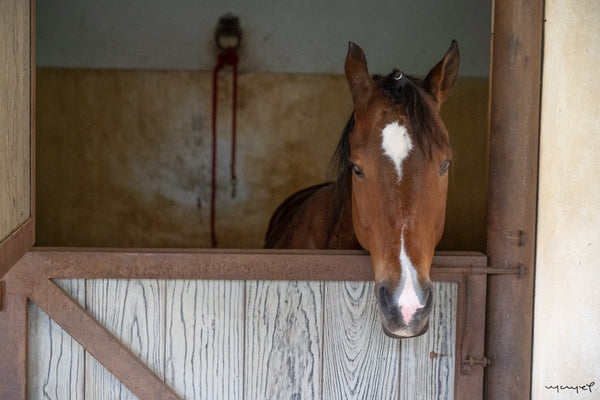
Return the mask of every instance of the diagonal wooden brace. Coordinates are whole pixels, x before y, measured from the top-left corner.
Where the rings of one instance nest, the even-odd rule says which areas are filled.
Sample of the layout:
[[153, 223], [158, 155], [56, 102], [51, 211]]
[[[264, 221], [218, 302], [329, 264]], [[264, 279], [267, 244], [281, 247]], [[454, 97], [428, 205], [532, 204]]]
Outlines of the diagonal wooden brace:
[[26, 286], [28, 282], [31, 290], [27, 291], [28, 297], [41, 308], [44, 312], [70, 335], [90, 354], [110, 372], [136, 396], [141, 399], [180, 399], [176, 393], [142, 362], [112, 334], [96, 320], [57, 285], [45, 276], [43, 272], [32, 263], [18, 269], [21, 281]]

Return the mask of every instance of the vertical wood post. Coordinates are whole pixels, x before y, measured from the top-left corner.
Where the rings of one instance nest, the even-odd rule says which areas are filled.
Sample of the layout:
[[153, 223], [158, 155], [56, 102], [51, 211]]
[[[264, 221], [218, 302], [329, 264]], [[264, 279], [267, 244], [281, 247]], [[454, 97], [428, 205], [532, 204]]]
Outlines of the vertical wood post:
[[535, 234], [541, 73], [542, 49], [543, 1], [510, 0], [494, 2], [491, 85], [490, 148], [490, 173], [488, 199], [487, 251], [490, 265], [509, 268], [523, 265], [527, 272], [520, 277], [496, 275], [489, 277], [486, 336], [486, 355], [492, 362], [485, 370], [484, 399], [530, 399]]
[[3, 307], [0, 313], [0, 399], [27, 399], [27, 327], [28, 323], [27, 314], [27, 298], [19, 284], [18, 286], [10, 276], [14, 275], [9, 272], [1, 281], [3, 288]]

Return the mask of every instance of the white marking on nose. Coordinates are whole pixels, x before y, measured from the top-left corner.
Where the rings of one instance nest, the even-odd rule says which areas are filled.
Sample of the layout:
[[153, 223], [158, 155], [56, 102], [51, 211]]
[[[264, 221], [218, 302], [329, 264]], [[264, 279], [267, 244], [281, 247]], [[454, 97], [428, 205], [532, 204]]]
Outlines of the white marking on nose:
[[400, 295], [398, 299], [398, 305], [401, 309], [402, 318], [407, 325], [412, 319], [417, 310], [424, 307], [424, 305], [418, 297], [417, 290], [421, 291], [416, 284], [416, 269], [407, 254], [404, 243], [404, 232], [402, 232], [400, 256], [402, 279], [403, 283], [400, 288]]
[[408, 156], [413, 148], [412, 140], [405, 126], [400, 124], [397, 120], [385, 126], [385, 127], [382, 131], [382, 148], [385, 155], [393, 161], [398, 176], [397, 180], [400, 181], [402, 178], [402, 166], [404, 161]]

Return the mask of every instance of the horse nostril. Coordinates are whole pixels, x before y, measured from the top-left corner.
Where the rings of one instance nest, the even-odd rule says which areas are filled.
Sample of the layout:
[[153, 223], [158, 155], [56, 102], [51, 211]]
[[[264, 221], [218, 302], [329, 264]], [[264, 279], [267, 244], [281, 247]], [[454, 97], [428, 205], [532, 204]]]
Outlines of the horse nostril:
[[379, 294], [379, 298], [383, 304], [388, 304], [388, 291], [386, 287], [384, 286], [380, 286], [378, 289]]
[[389, 290], [385, 284], [378, 284], [377, 289], [377, 295], [381, 310], [388, 316], [391, 312], [393, 303], [391, 299], [391, 294]]
[[428, 312], [432, 307], [433, 305], [433, 298], [434, 298], [433, 294], [433, 290], [431, 285], [428, 285], [426, 289], [425, 298], [423, 309]]
[[379, 307], [385, 332], [392, 337], [411, 337], [422, 334], [427, 331], [429, 315], [433, 307], [434, 297], [433, 285], [429, 281], [421, 285], [416, 284], [407, 290], [401, 291], [385, 282], [378, 282], [375, 286], [375, 293]]

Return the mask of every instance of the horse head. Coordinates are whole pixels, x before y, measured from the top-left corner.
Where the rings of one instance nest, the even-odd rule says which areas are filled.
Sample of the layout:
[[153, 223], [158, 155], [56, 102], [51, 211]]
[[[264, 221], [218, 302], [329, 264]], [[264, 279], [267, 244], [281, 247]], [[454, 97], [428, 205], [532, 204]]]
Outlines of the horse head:
[[391, 337], [412, 337], [426, 332], [433, 301], [432, 284], [429, 276], [435, 248], [441, 237], [444, 228], [449, 166], [452, 156], [447, 130], [439, 115], [440, 106], [451, 90], [458, 74], [459, 56], [457, 44], [454, 40], [443, 58], [421, 81], [396, 71], [386, 77], [372, 78], [368, 71], [366, 59], [362, 49], [354, 43], [350, 43], [345, 65], [345, 74], [349, 84], [354, 105], [354, 126], [350, 135], [350, 166], [353, 172], [352, 183], [352, 221], [355, 233], [360, 243], [370, 254], [374, 270], [375, 286], [384, 329]]

